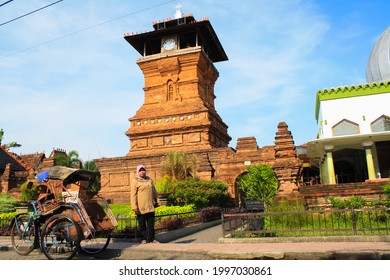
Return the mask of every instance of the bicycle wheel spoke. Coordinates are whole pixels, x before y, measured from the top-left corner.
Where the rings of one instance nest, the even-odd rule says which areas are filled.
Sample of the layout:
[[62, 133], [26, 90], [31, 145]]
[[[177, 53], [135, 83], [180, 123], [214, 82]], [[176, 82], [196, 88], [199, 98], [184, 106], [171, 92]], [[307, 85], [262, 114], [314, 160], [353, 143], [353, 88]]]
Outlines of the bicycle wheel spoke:
[[13, 248], [18, 254], [23, 255], [28, 255], [34, 248], [35, 241], [36, 235], [36, 231], [33, 218], [28, 214], [23, 214], [14, 218], [14, 220], [11, 229], [11, 240]]
[[71, 259], [78, 252], [81, 238], [81, 232], [77, 223], [70, 217], [65, 215], [60, 214], [53, 216], [47, 220], [42, 229], [41, 236], [41, 247], [44, 254], [50, 259], [59, 259], [57, 260]]
[[111, 239], [110, 231], [103, 231], [99, 232], [94, 232], [87, 238], [82, 240], [80, 244], [80, 247], [81, 251], [87, 254], [96, 254], [106, 249], [107, 245], [108, 246]]

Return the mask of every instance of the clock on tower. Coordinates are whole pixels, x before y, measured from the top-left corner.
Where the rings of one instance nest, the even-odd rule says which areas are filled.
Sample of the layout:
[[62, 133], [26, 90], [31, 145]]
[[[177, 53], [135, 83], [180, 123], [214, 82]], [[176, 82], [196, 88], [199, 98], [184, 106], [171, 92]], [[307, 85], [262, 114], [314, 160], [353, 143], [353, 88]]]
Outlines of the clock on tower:
[[176, 46], [176, 42], [175, 38], [169, 37], [163, 39], [163, 50], [168, 51], [173, 50]]

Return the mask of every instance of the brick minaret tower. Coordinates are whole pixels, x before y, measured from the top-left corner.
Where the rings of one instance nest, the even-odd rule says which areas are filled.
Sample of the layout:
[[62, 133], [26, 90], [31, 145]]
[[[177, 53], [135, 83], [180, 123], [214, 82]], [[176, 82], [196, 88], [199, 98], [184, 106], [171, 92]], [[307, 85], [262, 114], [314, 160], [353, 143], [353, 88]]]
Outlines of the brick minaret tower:
[[179, 9], [175, 11], [175, 18], [153, 23], [153, 31], [137, 34], [125, 34], [125, 40], [143, 56], [136, 61], [144, 76], [144, 103], [134, 116], [130, 118], [130, 127], [126, 133], [130, 141], [130, 150], [127, 156], [150, 155], [163, 154], [171, 150], [181, 150], [186, 152], [209, 150], [213, 148], [227, 147], [231, 138], [227, 132], [227, 126], [216, 111], [214, 104], [214, 86], [219, 74], [214, 66], [215, 62], [224, 61], [228, 59], [221, 44], [208, 19], [196, 21], [192, 15], [184, 16]]

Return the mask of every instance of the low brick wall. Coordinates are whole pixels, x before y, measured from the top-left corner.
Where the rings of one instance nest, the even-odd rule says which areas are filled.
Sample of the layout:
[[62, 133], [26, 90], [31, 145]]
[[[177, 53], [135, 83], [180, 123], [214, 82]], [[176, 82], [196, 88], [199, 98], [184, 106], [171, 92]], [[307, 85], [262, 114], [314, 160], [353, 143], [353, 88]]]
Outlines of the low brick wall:
[[318, 207], [330, 206], [331, 205], [326, 196], [332, 196], [336, 198], [343, 199], [353, 195], [358, 196], [368, 201], [383, 200], [386, 198], [383, 192], [383, 186], [390, 183], [390, 181], [386, 180], [373, 182], [351, 183], [347, 184], [327, 185], [323, 185], [301, 186], [299, 189], [299, 194], [303, 197], [307, 204], [309, 208]]

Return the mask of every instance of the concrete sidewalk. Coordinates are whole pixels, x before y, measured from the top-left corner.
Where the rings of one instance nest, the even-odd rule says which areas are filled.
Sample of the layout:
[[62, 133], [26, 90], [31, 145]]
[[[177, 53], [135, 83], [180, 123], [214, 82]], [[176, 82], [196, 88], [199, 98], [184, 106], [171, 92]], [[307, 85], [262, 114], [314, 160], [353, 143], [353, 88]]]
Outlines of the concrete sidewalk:
[[233, 243], [229, 244], [217, 243], [171, 243], [149, 244], [134, 244], [121, 242], [117, 243], [115, 242], [109, 245], [111, 249], [122, 249], [121, 259], [253, 259], [294, 260], [377, 260], [385, 260], [390, 259], [390, 242], [314, 242], [254, 243]]
[[[323, 237], [307, 238], [243, 238], [239, 239], [227, 238], [221, 238], [222, 234], [221, 224], [214, 224], [210, 223], [197, 228], [189, 228], [157, 235], [161, 243], [143, 244], [135, 243], [134, 240], [113, 239], [105, 251], [95, 257], [76, 256], [75, 259], [151, 260], [198, 260], [231, 259], [304, 260], [390, 260], [390, 236], [380, 236], [376, 237], [362, 236], [333, 237], [327, 238]], [[0, 242], [0, 250], [11, 252], [1, 258], [20, 259], [12, 249], [9, 237], [1, 237]]]
[[[124, 258], [129, 259], [229, 259], [240, 259], [307, 260], [356, 260], [360, 259], [365, 260], [385, 260], [390, 259], [390, 236], [366, 236], [356, 237], [350, 236], [340, 237], [284, 238], [222, 238], [222, 228], [220, 224], [209, 224], [210, 227], [179, 238], [173, 238], [169, 243], [149, 244], [133, 244], [123, 243], [123, 240], [118, 243], [114, 242], [110, 244], [111, 248], [126, 248], [123, 252]], [[167, 235], [176, 235], [168, 232]]]

